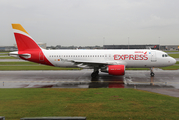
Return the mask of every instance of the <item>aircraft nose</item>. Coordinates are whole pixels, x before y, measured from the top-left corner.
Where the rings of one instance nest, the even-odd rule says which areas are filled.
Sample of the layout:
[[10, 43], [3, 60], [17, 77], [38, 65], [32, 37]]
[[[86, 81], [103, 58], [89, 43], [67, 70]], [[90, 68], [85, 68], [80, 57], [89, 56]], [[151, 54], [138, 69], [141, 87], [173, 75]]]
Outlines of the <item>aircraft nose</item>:
[[176, 63], [176, 59], [172, 58], [171, 57], [170, 64], [173, 65]]

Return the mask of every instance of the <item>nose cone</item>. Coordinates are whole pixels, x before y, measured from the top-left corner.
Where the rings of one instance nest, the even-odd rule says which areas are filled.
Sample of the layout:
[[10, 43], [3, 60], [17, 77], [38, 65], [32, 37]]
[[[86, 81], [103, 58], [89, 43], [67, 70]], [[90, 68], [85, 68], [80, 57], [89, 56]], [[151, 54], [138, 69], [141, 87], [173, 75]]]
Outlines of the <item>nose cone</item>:
[[170, 60], [170, 64], [173, 65], [176, 63], [176, 59], [172, 58]]

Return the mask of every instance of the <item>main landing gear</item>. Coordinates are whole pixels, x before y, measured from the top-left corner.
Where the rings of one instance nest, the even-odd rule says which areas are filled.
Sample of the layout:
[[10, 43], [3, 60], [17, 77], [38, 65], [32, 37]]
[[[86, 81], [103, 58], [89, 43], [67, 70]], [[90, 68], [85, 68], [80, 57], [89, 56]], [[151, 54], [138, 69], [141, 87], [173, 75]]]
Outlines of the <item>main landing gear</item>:
[[150, 73], [151, 77], [154, 77], [155, 73], [154, 75], [153, 68], [150, 68], [151, 72]]
[[91, 75], [92, 78], [96, 78], [98, 76], [99, 70], [98, 68], [94, 68], [94, 70], [92, 74]]

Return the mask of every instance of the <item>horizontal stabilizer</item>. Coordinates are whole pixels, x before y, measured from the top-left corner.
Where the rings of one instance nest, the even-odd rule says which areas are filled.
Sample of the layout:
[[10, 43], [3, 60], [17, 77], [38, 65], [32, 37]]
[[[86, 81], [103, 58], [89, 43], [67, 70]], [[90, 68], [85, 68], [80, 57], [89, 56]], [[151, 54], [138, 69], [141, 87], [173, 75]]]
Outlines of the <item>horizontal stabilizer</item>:
[[24, 54], [18, 54], [17, 50], [16, 52], [10, 52], [9, 55], [10, 56], [19, 58], [22, 57], [26, 59], [31, 58], [31, 54], [26, 53]]

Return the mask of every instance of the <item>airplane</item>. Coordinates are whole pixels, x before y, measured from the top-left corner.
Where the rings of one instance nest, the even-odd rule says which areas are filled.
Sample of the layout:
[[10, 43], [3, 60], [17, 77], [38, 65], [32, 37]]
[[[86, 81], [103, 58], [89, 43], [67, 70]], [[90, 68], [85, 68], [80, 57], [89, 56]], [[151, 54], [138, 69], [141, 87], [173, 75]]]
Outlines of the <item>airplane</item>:
[[150, 76], [154, 76], [153, 68], [156, 67], [164, 67], [174, 65], [176, 62], [176, 60], [168, 55], [168, 54], [164, 52], [159, 50], [145, 49], [117, 49], [113, 50], [109, 49], [89, 50], [47, 50], [40, 47], [39, 46], [23, 27], [19, 24], [12, 24], [12, 26], [14, 33], [15, 38], [17, 45], [18, 51], [10, 52], [9, 55], [15, 57], [21, 58], [21, 59], [33, 62], [51, 66], [60, 67], [77, 67], [87, 69], [93, 69], [91, 76], [93, 78], [97, 77], [99, 73], [99, 71], [108, 73], [110, 75], [116, 75], [120, 76], [125, 75], [125, 69], [128, 68], [150, 68]]

